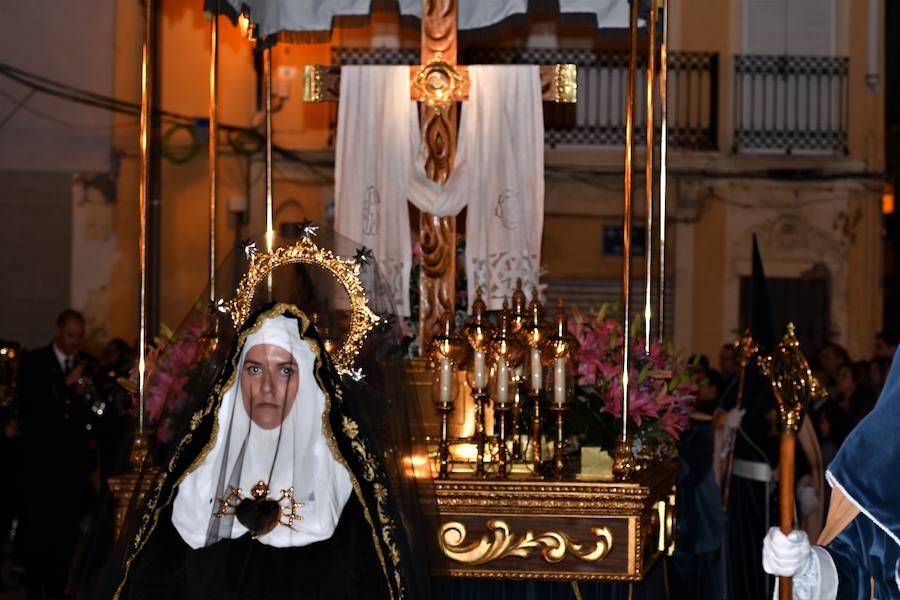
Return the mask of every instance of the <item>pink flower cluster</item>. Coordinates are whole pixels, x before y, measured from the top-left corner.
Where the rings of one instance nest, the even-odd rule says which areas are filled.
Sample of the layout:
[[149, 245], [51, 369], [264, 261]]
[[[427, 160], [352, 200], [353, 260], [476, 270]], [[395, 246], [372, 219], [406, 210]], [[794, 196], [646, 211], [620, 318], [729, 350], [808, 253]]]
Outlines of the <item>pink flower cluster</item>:
[[[629, 358], [629, 371], [628, 416], [636, 428], [638, 436], [665, 434], [676, 440], [689, 424], [687, 415], [696, 396], [696, 387], [690, 380], [688, 365], [679, 361], [667, 344], [653, 340], [647, 353], [637, 325], [634, 329]], [[587, 316], [574, 309], [574, 319], [569, 325], [570, 332], [580, 344], [575, 356], [579, 386], [588, 395], [592, 410], [621, 417], [623, 390], [622, 382], [624, 337], [623, 326], [616, 310], [605, 305]]]
[[[208, 310], [201, 310], [181, 328], [177, 336], [163, 326], [163, 334], [154, 340], [154, 344], [145, 356], [146, 388], [144, 394], [144, 405], [146, 424], [156, 429], [157, 439], [163, 443], [171, 440], [171, 416], [178, 414], [186, 408], [191, 398], [187, 388], [191, 374], [207, 354], [209, 344], [204, 337], [209, 324], [210, 314]], [[138, 372], [136, 367], [132, 370], [129, 388], [137, 389]], [[134, 411], [137, 411], [138, 398], [135, 393]]]

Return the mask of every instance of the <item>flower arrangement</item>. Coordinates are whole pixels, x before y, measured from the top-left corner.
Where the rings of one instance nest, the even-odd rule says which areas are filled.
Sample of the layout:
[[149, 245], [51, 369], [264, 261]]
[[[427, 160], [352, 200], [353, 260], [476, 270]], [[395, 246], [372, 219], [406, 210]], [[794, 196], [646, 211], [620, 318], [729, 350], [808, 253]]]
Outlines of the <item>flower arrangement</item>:
[[[164, 325], [145, 355], [145, 371], [144, 412], [147, 426], [154, 431], [157, 442], [164, 444], [171, 442], [174, 435], [174, 427], [179, 415], [188, 407], [193, 396], [189, 387], [191, 376], [202, 364], [209, 354], [210, 342], [206, 335], [210, 324], [210, 309], [198, 310], [182, 327], [177, 335]], [[128, 378], [120, 378], [119, 383], [132, 393], [132, 413], [136, 415], [138, 411], [138, 365], [131, 369]]]
[[[622, 406], [622, 384], [624, 337], [621, 311], [617, 305], [604, 305], [600, 310], [584, 316], [576, 307], [569, 329], [580, 345], [574, 357], [576, 364], [576, 391], [569, 423], [582, 445], [598, 445], [611, 451], [614, 447], [616, 436], [621, 430]], [[670, 448], [688, 426], [688, 414], [696, 397], [697, 387], [691, 380], [691, 367], [674, 353], [669, 344], [653, 340], [648, 351], [644, 346], [640, 320], [636, 321], [629, 342], [631, 351], [629, 369], [629, 429], [632, 433], [636, 451], [662, 452]]]

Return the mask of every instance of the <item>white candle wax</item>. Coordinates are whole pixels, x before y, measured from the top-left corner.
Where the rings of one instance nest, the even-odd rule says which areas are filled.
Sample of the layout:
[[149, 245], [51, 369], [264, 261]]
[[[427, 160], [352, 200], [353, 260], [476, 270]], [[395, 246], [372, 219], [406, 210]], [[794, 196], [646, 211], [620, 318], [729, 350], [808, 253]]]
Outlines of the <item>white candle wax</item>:
[[565, 358], [557, 358], [554, 364], [553, 387], [553, 401], [560, 406], [566, 404], [566, 369]]
[[474, 387], [477, 389], [483, 389], [487, 384], [487, 378], [486, 357], [484, 352], [479, 351], [475, 351], [473, 361]]
[[541, 359], [541, 351], [537, 348], [532, 348], [530, 355], [530, 387], [532, 391], [539, 392], [543, 386], [543, 377]]
[[503, 358], [498, 358], [496, 368], [497, 388], [495, 401], [501, 406], [506, 406], [509, 401], [509, 369], [507, 361]]
[[453, 371], [449, 359], [444, 356], [441, 360], [439, 367], [439, 393], [440, 401], [445, 404], [449, 403], [452, 398], [451, 390], [452, 386]]

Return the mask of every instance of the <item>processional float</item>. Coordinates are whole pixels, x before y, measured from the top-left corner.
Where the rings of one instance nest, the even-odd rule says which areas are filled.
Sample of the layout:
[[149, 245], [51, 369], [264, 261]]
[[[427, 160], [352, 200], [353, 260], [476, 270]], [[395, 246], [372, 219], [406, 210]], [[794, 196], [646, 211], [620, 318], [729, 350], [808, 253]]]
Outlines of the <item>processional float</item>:
[[[624, 343], [622, 382], [622, 420], [610, 469], [576, 478], [566, 452], [566, 415], [572, 399], [575, 342], [568, 330], [565, 306], [560, 302], [550, 320], [537, 295], [528, 300], [520, 286], [499, 316], [491, 320], [480, 297], [472, 303], [470, 318], [458, 333], [451, 318], [455, 293], [455, 218], [423, 214], [419, 224], [423, 249], [420, 323], [422, 358], [409, 366], [420, 382], [419, 393], [436, 411], [433, 480], [440, 510], [440, 524], [435, 536], [449, 562], [451, 576], [507, 579], [641, 581], [661, 556], [673, 553], [676, 462], [672, 457], [641, 465], [636, 459], [628, 422], [630, 346]], [[644, 274], [644, 347], [663, 336], [666, 266], [668, 0], [654, 0], [644, 7], [634, 0], [630, 4], [624, 190], [622, 299], [625, 340], [632, 337], [632, 259], [634, 142], [639, 18], [644, 17], [647, 27], [645, 195], [646, 258]], [[452, 175], [457, 123], [457, 102], [467, 99], [467, 68], [456, 64], [457, 0], [423, 1], [421, 65], [410, 67], [411, 97], [423, 103], [427, 177], [442, 184]], [[141, 465], [148, 460], [144, 416], [147, 281], [146, 268], [152, 66], [154, 0], [145, 0], [145, 35], [142, 57], [140, 220], [140, 347], [138, 390], [138, 427], [131, 456], [134, 471], [109, 481], [117, 495], [120, 516], [152, 483]], [[209, 112], [209, 273], [214, 279], [216, 262], [218, 5], [210, 23]], [[816, 388], [797, 365], [795, 339], [766, 364], [784, 406], [783, 415], [795, 415]], [[267, 253], [273, 253], [272, 130], [272, 81], [271, 46], [263, 46], [265, 122], [265, 201]], [[305, 68], [304, 99], [313, 102], [338, 99], [340, 67], [312, 66]], [[544, 100], [575, 101], [575, 65], [541, 67]], [[450, 419], [463, 405], [472, 406], [471, 433], [462, 440], [452, 438]], [[659, 166], [654, 165], [656, 108], [660, 116]], [[523, 427], [521, 416], [526, 407], [531, 415], [530, 427]], [[550, 422], [554, 439], [546, 439], [542, 424]], [[791, 424], [787, 424], [784, 451], [789, 453]], [[745, 366], [752, 353], [747, 345], [741, 358]], [[660, 10], [662, 14], [661, 40], [656, 40]], [[655, 303], [652, 292], [655, 280], [659, 292]], [[658, 173], [659, 193], [653, 188]]]

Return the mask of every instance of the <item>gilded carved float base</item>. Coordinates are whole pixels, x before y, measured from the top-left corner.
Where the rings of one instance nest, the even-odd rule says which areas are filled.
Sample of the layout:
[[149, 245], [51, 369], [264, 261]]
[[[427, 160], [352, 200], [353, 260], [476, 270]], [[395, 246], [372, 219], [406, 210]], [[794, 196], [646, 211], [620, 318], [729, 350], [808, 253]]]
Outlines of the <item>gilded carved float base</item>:
[[631, 481], [571, 482], [542, 481], [525, 476], [503, 480], [476, 480], [466, 476], [434, 481], [440, 513], [437, 541], [448, 561], [451, 577], [513, 579], [641, 581], [660, 556], [674, 551], [674, 484], [678, 466], [675, 460], [650, 466], [637, 474]]

